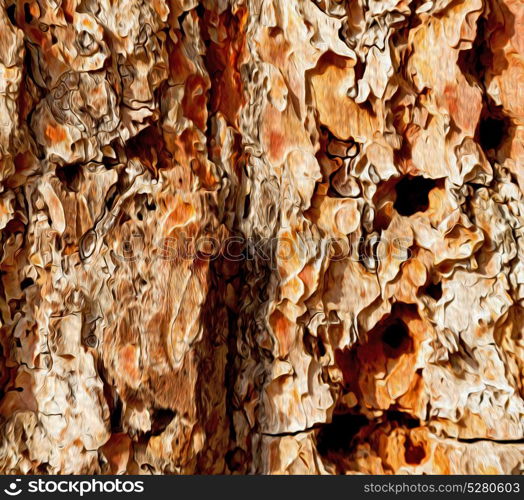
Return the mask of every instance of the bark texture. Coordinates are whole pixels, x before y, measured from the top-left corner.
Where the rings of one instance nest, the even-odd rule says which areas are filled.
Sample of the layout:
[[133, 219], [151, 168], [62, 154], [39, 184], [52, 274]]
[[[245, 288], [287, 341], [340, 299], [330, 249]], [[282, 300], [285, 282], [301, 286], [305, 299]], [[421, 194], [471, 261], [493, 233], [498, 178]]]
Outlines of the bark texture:
[[524, 469], [524, 201], [524, 5], [521, 0], [0, 0], [0, 273], [0, 471], [4, 473], [241, 473], [301, 473], [522, 473]]

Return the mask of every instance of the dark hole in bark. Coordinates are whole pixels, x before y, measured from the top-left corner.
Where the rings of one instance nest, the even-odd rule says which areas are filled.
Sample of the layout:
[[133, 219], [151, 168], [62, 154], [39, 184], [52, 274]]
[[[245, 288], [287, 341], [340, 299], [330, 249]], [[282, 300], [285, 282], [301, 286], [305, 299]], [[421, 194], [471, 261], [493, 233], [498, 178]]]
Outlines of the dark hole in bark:
[[195, 10], [196, 10], [197, 16], [202, 20], [206, 11], [206, 10], [203, 4], [202, 3], [198, 3]]
[[473, 41], [471, 49], [460, 51], [457, 63], [463, 74], [472, 79], [480, 82], [484, 80], [486, 69], [492, 65], [493, 55], [489, 42], [489, 37], [486, 36], [486, 27], [487, 21], [484, 17], [480, 17], [477, 22], [477, 32], [475, 40]]
[[23, 279], [20, 286], [21, 288], [21, 290], [23, 290], [34, 284], [34, 280], [31, 278], [26, 278], [24, 279]]
[[225, 457], [227, 465], [231, 471], [237, 471], [241, 470], [247, 459], [245, 451], [238, 447], [234, 449], [227, 452]]
[[169, 409], [156, 409], [153, 411], [152, 420], [151, 435], [158, 435], [162, 433], [167, 427], [171, 422], [175, 416], [175, 412]]
[[435, 180], [426, 178], [419, 176], [414, 177], [406, 176], [397, 183], [396, 188], [396, 198], [394, 207], [400, 215], [409, 216], [415, 213], [426, 211], [429, 205], [428, 193], [437, 185]]
[[442, 287], [441, 282], [435, 283], [431, 283], [425, 288], [424, 293], [432, 298], [437, 301], [442, 297]]
[[111, 415], [110, 419], [111, 427], [112, 432], [115, 433], [122, 432], [121, 420], [123, 407], [122, 402], [117, 396], [115, 401], [113, 401], [114, 405]]
[[404, 445], [405, 449], [405, 459], [407, 463], [412, 465], [416, 465], [420, 464], [425, 457], [426, 453], [423, 444], [416, 445], [412, 442], [409, 436], [406, 437]]
[[[161, 132], [156, 126], [149, 126], [127, 141], [126, 153], [128, 158], [139, 158], [146, 167], [154, 172], [157, 169], [167, 168], [172, 166], [171, 155], [166, 146]], [[156, 164], [153, 160], [154, 156], [156, 159]], [[154, 150], [156, 155], [151, 154]]]
[[326, 350], [324, 345], [320, 337], [318, 338], [317, 339], [317, 346], [320, 357], [322, 357], [326, 354]]
[[404, 322], [400, 319], [396, 319], [393, 323], [386, 327], [382, 335], [383, 342], [395, 352], [400, 350], [404, 347], [409, 343], [410, 338], [408, 329]]
[[33, 17], [30, 11], [30, 7], [28, 3], [24, 3], [24, 14], [26, 23], [31, 23], [31, 22], [33, 19]]
[[351, 442], [361, 428], [368, 425], [369, 421], [365, 416], [358, 414], [344, 414], [340, 415], [334, 415], [331, 423], [323, 425], [317, 436], [317, 449], [320, 454], [325, 456], [331, 452], [348, 452], [351, 448]]
[[480, 121], [479, 128], [479, 141], [481, 146], [485, 152], [492, 150], [497, 150], [503, 142], [504, 138], [507, 134], [510, 125], [508, 117], [500, 116], [486, 116]]
[[248, 217], [250, 209], [250, 196], [248, 193], [245, 197], [244, 202], [243, 217], [244, 219]]
[[16, 4], [13, 4], [8, 7], [7, 6], [6, 12], [11, 23], [15, 26], [17, 26], [16, 19], [16, 13], [15, 15], [16, 9]]
[[377, 210], [375, 218], [373, 221], [373, 228], [378, 231], [384, 231], [388, 228], [390, 223], [391, 223], [391, 217], [386, 213], [381, 210]]
[[412, 429], [420, 426], [421, 424], [419, 419], [403, 411], [399, 411], [398, 409], [390, 409], [385, 412], [384, 417], [385, 420], [394, 423], [396, 423], [398, 427], [404, 427], [408, 429]]
[[43, 475], [48, 474], [49, 468], [49, 464], [46, 462], [38, 465], [36, 470], [37, 470], [38, 473]]
[[109, 170], [115, 166], [119, 164], [119, 159], [110, 157], [111, 156], [104, 155], [102, 158], [102, 163], [106, 169], [107, 170]]
[[82, 173], [82, 168], [81, 164], [70, 164], [72, 165], [67, 165], [56, 168], [56, 175], [58, 178], [67, 189], [71, 191], [78, 191]]

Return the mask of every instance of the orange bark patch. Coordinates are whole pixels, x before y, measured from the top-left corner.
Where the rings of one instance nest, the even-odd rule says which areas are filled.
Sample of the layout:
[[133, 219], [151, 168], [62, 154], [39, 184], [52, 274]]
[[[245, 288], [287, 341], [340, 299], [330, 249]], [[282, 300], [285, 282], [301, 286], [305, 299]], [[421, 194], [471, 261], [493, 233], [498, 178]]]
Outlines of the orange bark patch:
[[279, 133], [278, 131], [272, 130], [269, 134], [269, 146], [270, 154], [274, 157], [278, 157], [282, 156], [284, 143], [285, 138], [283, 134]]
[[471, 134], [474, 134], [477, 122], [480, 116], [482, 105], [482, 99], [480, 91], [474, 87], [470, 87], [465, 78], [461, 78], [459, 84], [455, 83], [447, 83], [444, 90], [444, 98], [445, 104], [449, 111], [450, 116], [454, 121], [462, 130], [467, 131]]
[[75, 9], [76, 8], [74, 0], [63, 0], [62, 4], [62, 8], [64, 15], [65, 19], [68, 23], [72, 23], [73, 22]]
[[119, 353], [119, 361], [120, 366], [123, 371], [125, 376], [133, 382], [138, 382], [140, 375], [138, 363], [138, 351], [135, 345], [131, 344], [128, 344], [120, 348]]
[[285, 357], [289, 352], [293, 342], [294, 332], [294, 324], [278, 310], [275, 310], [270, 317], [270, 325], [279, 343], [279, 353], [281, 357]]
[[[170, 76], [175, 84], [183, 84], [189, 75], [196, 73], [194, 65], [187, 57], [182, 43], [179, 42], [170, 52], [169, 57]], [[176, 35], [182, 39], [181, 33], [179, 31]]]
[[102, 448], [102, 451], [110, 466], [112, 474], [117, 474], [125, 471], [129, 460], [131, 447], [131, 440], [127, 434], [118, 433], [116, 434], [112, 434], [110, 438]]
[[61, 142], [65, 140], [67, 136], [64, 128], [58, 125], [47, 124], [45, 132], [46, 137], [53, 143]]
[[298, 275], [304, 284], [308, 295], [313, 291], [317, 280], [318, 273], [313, 265], [309, 264], [310, 265], [306, 265]]
[[265, 149], [271, 162], [275, 164], [282, 164], [287, 154], [291, 151], [297, 149], [305, 151], [312, 151], [313, 149], [309, 136], [305, 132], [292, 107], [288, 105], [282, 113], [271, 105], [267, 105], [264, 111], [262, 119], [262, 141]]
[[190, 75], [186, 81], [184, 95], [182, 101], [182, 106], [184, 113], [201, 131], [206, 131], [207, 111], [206, 103], [207, 99], [206, 94], [209, 88], [209, 84], [200, 75]]
[[177, 200], [173, 209], [167, 219], [165, 226], [167, 230], [166, 232], [171, 233], [172, 229], [184, 225], [193, 217], [195, 213], [195, 209], [191, 204], [183, 202], [182, 200]]
[[440, 445], [437, 445], [434, 450], [433, 455], [433, 461], [435, 473], [440, 474], [446, 475], [450, 474], [450, 462], [447, 451], [445, 447]]
[[206, 64], [212, 76], [214, 90], [211, 97], [211, 108], [214, 112], [218, 111], [222, 112], [230, 124], [237, 125], [238, 121], [238, 112], [245, 102], [242, 81], [239, 70], [245, 46], [245, 28], [247, 17], [247, 11], [239, 8], [234, 16], [228, 11], [218, 17], [218, 30], [227, 32], [228, 36], [222, 43], [216, 43], [209, 37], [210, 43], [206, 56]]

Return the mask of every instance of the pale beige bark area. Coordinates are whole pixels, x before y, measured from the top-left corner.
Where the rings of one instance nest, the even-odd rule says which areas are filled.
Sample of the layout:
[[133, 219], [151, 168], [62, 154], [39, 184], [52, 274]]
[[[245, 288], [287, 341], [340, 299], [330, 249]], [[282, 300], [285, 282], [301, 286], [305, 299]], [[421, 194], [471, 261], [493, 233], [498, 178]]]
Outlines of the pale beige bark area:
[[242, 474], [407, 473], [522, 473], [524, 468], [524, 242], [523, 238], [524, 136], [524, 4], [519, 0], [201, 0], [0, 0], [0, 228], [1, 232], [0, 471], [4, 473], [238, 473]]

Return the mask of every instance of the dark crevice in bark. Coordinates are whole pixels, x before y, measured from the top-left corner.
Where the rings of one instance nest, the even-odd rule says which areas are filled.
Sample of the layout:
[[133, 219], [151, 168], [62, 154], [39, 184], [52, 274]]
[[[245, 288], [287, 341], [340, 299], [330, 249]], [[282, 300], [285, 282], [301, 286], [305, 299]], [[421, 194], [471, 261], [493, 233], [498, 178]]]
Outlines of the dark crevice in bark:
[[152, 423], [151, 427], [151, 431], [146, 434], [152, 436], [160, 435], [167, 427], [176, 416], [176, 412], [172, 410], [168, 409], [153, 409], [151, 416]]
[[503, 3], [488, 1], [484, 10], [477, 22], [477, 32], [471, 48], [460, 52], [457, 64], [470, 83], [480, 85], [482, 89], [483, 107], [475, 135], [475, 139], [479, 144], [490, 161], [496, 161], [498, 149], [506, 143], [511, 143], [514, 131], [511, 119], [505, 115], [503, 108], [494, 102], [487, 89], [487, 71], [495, 69], [495, 57], [497, 60], [496, 71], [500, 72], [507, 68], [509, 61], [503, 64], [492, 46], [492, 40], [495, 36], [497, 40], [497, 47], [501, 47], [508, 41], [514, 30], [515, 17]]
[[409, 216], [419, 212], [423, 212], [427, 210], [429, 206], [429, 201], [428, 197], [429, 193], [436, 185], [436, 180], [418, 176], [413, 177], [409, 176], [405, 176], [395, 185], [396, 194], [396, 198], [394, 203], [394, 207], [400, 215]]
[[450, 438], [457, 442], [466, 443], [490, 442], [498, 444], [524, 444], [524, 439], [507, 440], [503, 440], [483, 438]]
[[423, 289], [423, 294], [427, 295], [431, 297], [435, 300], [438, 301], [442, 296], [442, 284], [440, 281], [435, 283], [431, 282], [424, 288]]
[[316, 430], [321, 429], [324, 424], [315, 424], [313, 426], [295, 431], [276, 433], [263, 432], [259, 433], [263, 436], [274, 437], [276, 437], [297, 436], [301, 434], [308, 433]]
[[484, 105], [476, 132], [476, 139], [482, 148], [487, 158], [493, 161], [496, 160], [498, 150], [508, 141], [512, 141], [513, 129], [511, 118], [505, 115], [501, 106], [496, 106], [491, 99], [486, 97]]
[[369, 425], [370, 421], [364, 415], [347, 413], [349, 414], [334, 415], [331, 423], [322, 425], [317, 436], [317, 450], [321, 456], [326, 457], [333, 453], [342, 454], [349, 454], [352, 450], [353, 440], [361, 429]]

